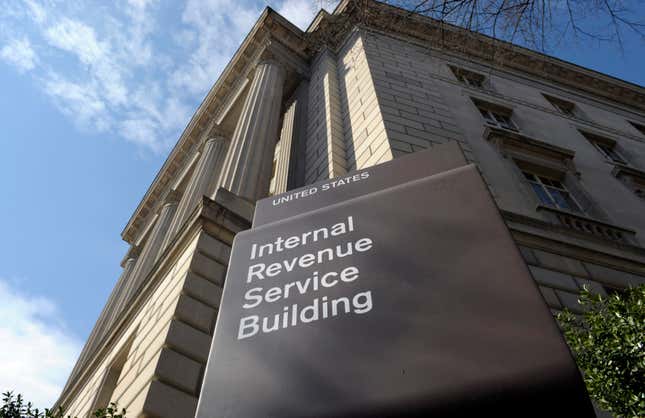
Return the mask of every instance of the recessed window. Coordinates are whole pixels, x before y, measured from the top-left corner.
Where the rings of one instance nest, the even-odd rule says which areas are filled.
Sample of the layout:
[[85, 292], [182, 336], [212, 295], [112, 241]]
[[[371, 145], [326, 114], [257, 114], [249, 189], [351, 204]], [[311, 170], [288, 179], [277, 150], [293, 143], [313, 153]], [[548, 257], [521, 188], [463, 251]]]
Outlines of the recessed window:
[[449, 67], [457, 79], [462, 83], [470, 87], [478, 88], [482, 88], [485, 80], [485, 76], [477, 73], [460, 68], [452, 66]]
[[643, 125], [633, 122], [629, 121], [630, 124], [643, 135], [645, 136], [645, 125]]
[[511, 111], [502, 111], [479, 105], [478, 104], [478, 108], [481, 114], [485, 121], [488, 125], [510, 130], [517, 131], [518, 129], [514, 122], [511, 120]]
[[645, 200], [645, 171], [640, 170], [632, 166], [622, 165], [616, 165], [611, 173], [620, 181], [638, 197]]
[[130, 337], [123, 346], [105, 372], [104, 376], [94, 400], [92, 410], [101, 409], [105, 408], [113, 401], [112, 397], [118, 384], [133, 343], [135, 332]]
[[571, 102], [551, 96], [544, 94], [543, 95], [552, 106], [562, 114], [567, 116], [576, 117], [575, 110], [575, 104]]
[[538, 198], [543, 205], [578, 213], [583, 212], [580, 206], [567, 189], [563, 183], [559, 180], [532, 173], [527, 171], [521, 171]]
[[623, 155], [618, 148], [616, 141], [602, 136], [586, 132], [581, 132], [582, 134], [598, 151], [601, 154], [609, 161], [616, 164], [628, 165], [628, 160]]

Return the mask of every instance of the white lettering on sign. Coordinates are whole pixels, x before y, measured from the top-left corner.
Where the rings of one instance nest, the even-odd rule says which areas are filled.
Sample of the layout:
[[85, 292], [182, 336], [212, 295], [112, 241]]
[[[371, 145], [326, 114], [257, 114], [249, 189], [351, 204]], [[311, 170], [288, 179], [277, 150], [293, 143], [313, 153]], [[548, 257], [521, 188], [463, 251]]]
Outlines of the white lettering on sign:
[[369, 178], [369, 171], [364, 171], [350, 176], [334, 179], [321, 185], [313, 186], [307, 189], [275, 197], [272, 201], [272, 205], [276, 206], [311, 196], [321, 191], [323, 192], [334, 189]]
[[[353, 238], [352, 233], [357, 232], [353, 216], [349, 216], [345, 219], [332, 225], [319, 227], [288, 237], [279, 236], [269, 242], [251, 244], [249, 260], [254, 262], [248, 266], [245, 284], [250, 287], [245, 291], [242, 303], [242, 308], [249, 311], [239, 322], [238, 336], [239, 340], [296, 326], [349, 314], [364, 314], [372, 310], [373, 304], [372, 290], [356, 291], [356, 283], [361, 278], [359, 268], [355, 265], [349, 265], [337, 271], [321, 271], [326, 263], [347, 257], [352, 263], [358, 260], [358, 254], [369, 252], [375, 245], [370, 237]], [[261, 258], [318, 242], [342, 236], [349, 234], [344, 242], [270, 263], [258, 262]], [[302, 278], [285, 282], [280, 281], [281, 276], [286, 273], [304, 271], [315, 266], [316, 270], [309, 273], [304, 273]], [[323, 293], [337, 287], [342, 290], [346, 288], [350, 295], [331, 298]], [[266, 305], [277, 306], [270, 315], [253, 314], [253, 310]], [[289, 299], [301, 297], [309, 294], [316, 296], [308, 303], [292, 303]]]

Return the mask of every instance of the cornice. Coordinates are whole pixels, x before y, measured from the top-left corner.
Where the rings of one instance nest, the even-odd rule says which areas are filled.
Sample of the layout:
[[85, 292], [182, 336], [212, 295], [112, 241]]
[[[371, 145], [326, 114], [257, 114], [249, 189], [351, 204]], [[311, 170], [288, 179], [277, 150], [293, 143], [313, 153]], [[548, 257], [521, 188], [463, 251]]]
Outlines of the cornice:
[[[645, 89], [641, 86], [617, 79], [535, 51], [451, 25], [389, 5], [372, 1], [360, 0], [367, 5], [360, 20], [367, 26], [425, 41], [428, 45], [459, 54], [501, 68], [513, 69], [532, 76], [572, 87], [577, 90], [584, 91], [639, 110], [645, 110]], [[343, 0], [337, 10], [352, 9], [348, 4], [356, 0]]]

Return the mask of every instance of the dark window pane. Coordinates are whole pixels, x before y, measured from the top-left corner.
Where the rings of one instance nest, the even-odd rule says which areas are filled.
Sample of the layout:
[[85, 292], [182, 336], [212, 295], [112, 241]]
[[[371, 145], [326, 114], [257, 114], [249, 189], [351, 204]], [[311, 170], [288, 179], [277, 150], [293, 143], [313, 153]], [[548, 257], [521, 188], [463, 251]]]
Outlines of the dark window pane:
[[522, 174], [523, 173], [526, 179], [533, 181], [537, 181], [536, 177], [531, 173], [525, 172], [523, 170]]
[[554, 206], [553, 202], [542, 186], [536, 183], [531, 183], [531, 185], [534, 191], [539, 199], [541, 203], [550, 206]]

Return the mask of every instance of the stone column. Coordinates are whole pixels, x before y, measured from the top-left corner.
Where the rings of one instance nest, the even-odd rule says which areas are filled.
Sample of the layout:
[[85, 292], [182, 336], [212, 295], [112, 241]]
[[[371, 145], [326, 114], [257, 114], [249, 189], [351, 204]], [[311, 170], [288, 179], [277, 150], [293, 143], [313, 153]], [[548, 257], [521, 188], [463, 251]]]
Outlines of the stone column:
[[142, 249], [139, 257], [133, 268], [130, 279], [130, 285], [127, 290], [124, 301], [127, 304], [133, 295], [138, 291], [153, 265], [157, 260], [162, 250], [161, 246], [164, 240], [173, 217], [176, 211], [178, 203], [178, 195], [172, 191], [166, 199], [166, 201], [161, 209], [157, 220], [146, 242]]
[[275, 194], [283, 193], [292, 188], [296, 187], [304, 178], [304, 170], [299, 170], [300, 166], [304, 169], [304, 152], [300, 152], [304, 147], [304, 143], [306, 139], [303, 132], [306, 128], [306, 111], [308, 84], [304, 81], [298, 88], [291, 99], [284, 114], [280, 136], [280, 143], [279, 152], [277, 156], [275, 176]]
[[108, 332], [111, 325], [118, 311], [123, 293], [128, 284], [128, 278], [136, 261], [136, 250], [129, 253], [135, 254], [126, 261], [124, 268], [116, 283], [115, 287], [94, 326], [83, 348], [76, 365], [74, 368], [75, 370], [89, 358], [90, 358], [103, 338]]
[[107, 326], [109, 327], [114, 323], [121, 311], [124, 302], [126, 290], [132, 277], [131, 273], [137, 260], [137, 253], [132, 256], [127, 258], [122, 272], [117, 282], [114, 293], [114, 300], [113, 305], [107, 316]]
[[217, 187], [217, 181], [220, 174], [220, 167], [227, 148], [227, 144], [224, 138], [219, 137], [212, 138], [205, 142], [200, 158], [179, 203], [175, 214], [166, 234], [160, 251], [164, 250], [174, 238], [190, 214], [201, 200], [204, 195], [211, 197]]
[[254, 202], [267, 194], [270, 180], [274, 146], [277, 138], [280, 113], [285, 76], [285, 70], [274, 61], [264, 61], [257, 65], [249, 91], [236, 127], [222, 172], [222, 186], [237, 195]]

